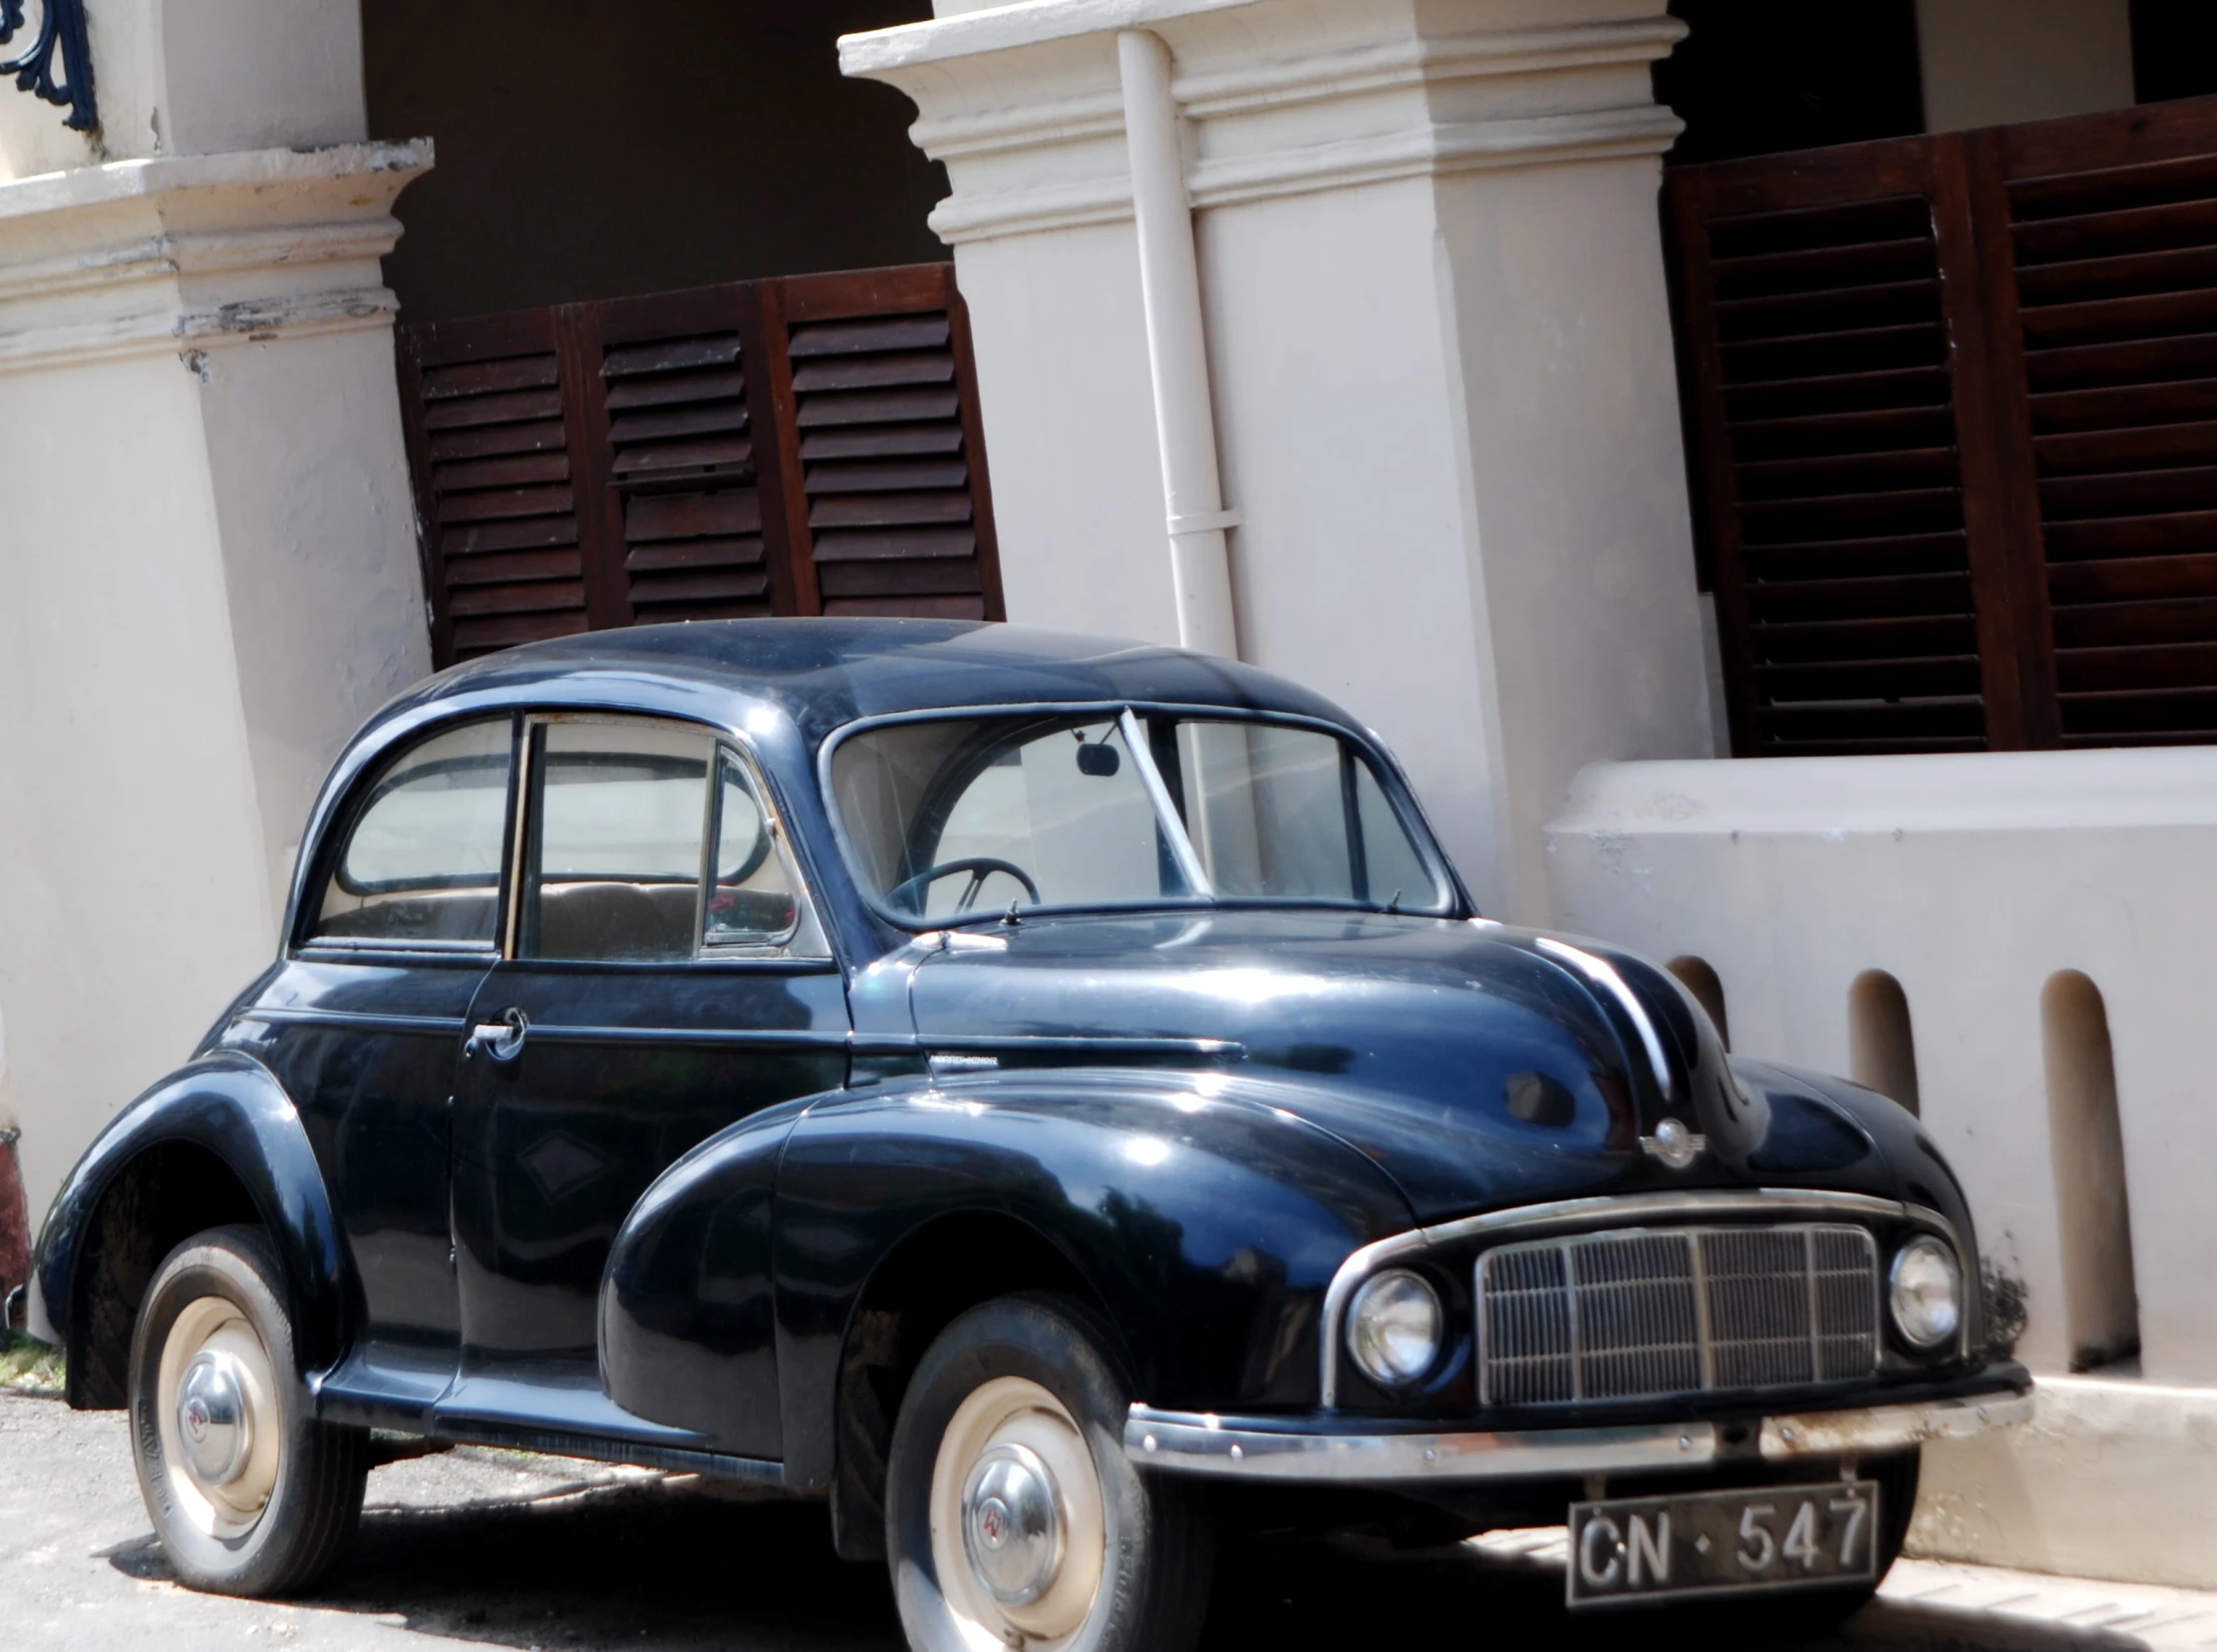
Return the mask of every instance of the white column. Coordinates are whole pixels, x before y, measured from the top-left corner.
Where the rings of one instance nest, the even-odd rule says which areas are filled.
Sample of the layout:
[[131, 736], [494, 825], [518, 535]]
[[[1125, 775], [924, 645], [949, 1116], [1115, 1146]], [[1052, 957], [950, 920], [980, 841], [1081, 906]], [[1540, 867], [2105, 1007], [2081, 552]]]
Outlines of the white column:
[[1229, 658], [1238, 656], [1226, 532], [1236, 519], [1223, 507], [1200, 285], [1169, 51], [1158, 36], [1134, 29], [1118, 35], [1118, 49], [1139, 265], [1179, 640], [1185, 648]]
[[354, 727], [431, 665], [394, 376], [391, 297], [379, 264], [399, 233], [393, 198], [431, 163], [430, 146], [365, 144], [354, 0], [92, 0], [93, 37], [104, 130], [97, 149], [61, 128], [62, 112], [0, 86], [0, 994], [29, 1203], [35, 1215], [103, 1120], [183, 1058], [225, 1002], [273, 958], [285, 885], [312, 793]]
[[[1684, 32], [1659, 0], [1444, 0], [1418, 8], [1358, 0], [1034, 0], [984, 8], [942, 0], [938, 20], [848, 39], [844, 67], [899, 87], [920, 105], [914, 140], [948, 165], [955, 192], [935, 211], [972, 311], [1011, 617], [1170, 641], [1185, 634], [1179, 589], [1159, 551], [1164, 454], [1199, 452], [1193, 403], [1163, 395], [1157, 347], [1203, 329], [1221, 486], [1240, 513], [1229, 556], [1240, 656], [1328, 692], [1396, 745], [1482, 905], [1510, 918], [1549, 916], [1541, 829], [1583, 764], [1619, 758], [1709, 755], [1711, 739], [1656, 192], [1676, 119], [1653, 103], [1648, 69]], [[1179, 194], [1190, 204], [1201, 317], [1162, 325], [1151, 200]]]

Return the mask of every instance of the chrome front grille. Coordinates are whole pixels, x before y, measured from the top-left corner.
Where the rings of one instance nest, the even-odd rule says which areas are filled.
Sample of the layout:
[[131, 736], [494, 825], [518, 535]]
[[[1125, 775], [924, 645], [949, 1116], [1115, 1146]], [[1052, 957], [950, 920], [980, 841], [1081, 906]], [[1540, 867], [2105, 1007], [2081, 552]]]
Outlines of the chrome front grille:
[[1826, 1384], [1870, 1376], [1878, 1368], [1878, 1256], [1873, 1237], [1847, 1224], [1660, 1229], [1582, 1235], [1501, 1246], [1482, 1255], [1476, 1276], [1482, 1401], [1489, 1406], [1528, 1406]]

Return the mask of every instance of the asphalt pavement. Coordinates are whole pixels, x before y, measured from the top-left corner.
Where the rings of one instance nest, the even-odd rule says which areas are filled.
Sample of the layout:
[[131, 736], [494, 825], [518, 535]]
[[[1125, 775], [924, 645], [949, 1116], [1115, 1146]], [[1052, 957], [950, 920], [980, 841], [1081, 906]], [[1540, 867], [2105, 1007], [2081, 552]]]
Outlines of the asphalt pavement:
[[[195, 1652], [267, 1647], [313, 1652], [432, 1652], [432, 1641], [520, 1649], [714, 1648], [740, 1652], [899, 1652], [902, 1641], [883, 1572], [834, 1559], [820, 1508], [746, 1500], [702, 1480], [471, 1448], [389, 1465], [373, 1473], [361, 1536], [314, 1597], [274, 1604], [195, 1595], [174, 1584], [141, 1505], [120, 1414], [73, 1415], [57, 1400], [0, 1393], [0, 1648], [70, 1648], [74, 1652]], [[1203, 1643], [1208, 1652], [1457, 1646], [1585, 1652], [1651, 1642], [1628, 1619], [1564, 1619], [1560, 1532], [1512, 1533], [1415, 1557], [1392, 1557], [1323, 1544], [1243, 1546], [1225, 1554]], [[1954, 1652], [2098, 1652], [2217, 1648], [2217, 1595], [2064, 1580], [1913, 1561], [1900, 1564], [1880, 1600], [1819, 1646]]]

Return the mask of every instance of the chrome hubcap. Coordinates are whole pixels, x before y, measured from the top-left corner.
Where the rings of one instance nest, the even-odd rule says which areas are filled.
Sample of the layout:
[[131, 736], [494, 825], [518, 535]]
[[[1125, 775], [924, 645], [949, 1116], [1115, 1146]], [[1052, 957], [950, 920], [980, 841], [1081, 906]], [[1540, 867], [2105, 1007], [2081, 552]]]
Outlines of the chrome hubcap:
[[208, 1536], [229, 1542], [256, 1527], [278, 1484], [282, 1454], [281, 1395], [274, 1361], [253, 1326], [237, 1304], [208, 1295], [189, 1302], [174, 1320], [160, 1353], [154, 1413], [159, 1435], [161, 1469], [171, 1503], [186, 1524]]
[[964, 1493], [962, 1529], [967, 1560], [982, 1586], [1002, 1605], [1023, 1606], [1038, 1600], [1052, 1585], [1062, 1559], [1063, 1528], [1053, 1477], [1037, 1454], [1022, 1445], [1004, 1442], [989, 1449], [973, 1470]]
[[942, 1437], [932, 1476], [930, 1521], [934, 1570], [947, 1607], [960, 1626], [961, 1644], [971, 1649], [1022, 1646], [1028, 1652], [1068, 1652], [1108, 1597], [1104, 1581], [1112, 1544], [1103, 1484], [1084, 1433], [1067, 1407], [1048, 1389], [1027, 1379], [1004, 1377], [985, 1381], [958, 1406]]
[[246, 1394], [249, 1380], [235, 1357], [221, 1350], [201, 1349], [187, 1364], [178, 1393], [177, 1424], [183, 1455], [192, 1476], [205, 1487], [227, 1487], [242, 1476], [252, 1451], [253, 1429]]

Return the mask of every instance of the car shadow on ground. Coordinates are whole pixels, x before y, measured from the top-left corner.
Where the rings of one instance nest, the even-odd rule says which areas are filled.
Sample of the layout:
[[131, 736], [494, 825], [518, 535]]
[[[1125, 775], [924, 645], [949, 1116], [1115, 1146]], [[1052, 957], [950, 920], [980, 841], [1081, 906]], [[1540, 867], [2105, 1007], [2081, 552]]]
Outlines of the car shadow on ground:
[[[370, 1615], [420, 1634], [512, 1648], [776, 1648], [783, 1652], [902, 1652], [903, 1642], [884, 1571], [837, 1561], [820, 1506], [735, 1499], [695, 1485], [651, 1481], [511, 1501], [432, 1508], [371, 1506], [357, 1541], [307, 1607]], [[1621, 1652], [1630, 1633], [1652, 1640], [1656, 1623], [1618, 1617], [1566, 1619], [1558, 1571], [1490, 1562], [1463, 1548], [1394, 1556], [1329, 1543], [1256, 1540], [1224, 1547], [1202, 1652], [1340, 1652], [1385, 1644], [1542, 1646], [1553, 1652]], [[1747, 1624], [1685, 1617], [1671, 1627], [1670, 1644], [1754, 1648], [1888, 1647], [1927, 1652], [2138, 1652], [2143, 1643], [2125, 1634], [1970, 1616], [1936, 1607], [1881, 1600], [1840, 1630], [1809, 1639]], [[151, 1536], [110, 1551], [116, 1568], [148, 1582], [169, 1580], [167, 1562]]]

